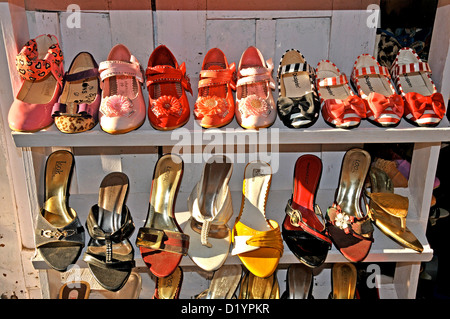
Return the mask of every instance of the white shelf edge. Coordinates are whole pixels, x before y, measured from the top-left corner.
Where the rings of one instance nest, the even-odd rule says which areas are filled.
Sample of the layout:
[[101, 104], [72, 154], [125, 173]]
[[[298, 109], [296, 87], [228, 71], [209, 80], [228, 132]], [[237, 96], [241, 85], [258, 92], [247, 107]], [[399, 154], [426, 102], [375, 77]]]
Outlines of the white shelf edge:
[[363, 143], [405, 143], [450, 141], [450, 129], [448, 120], [444, 118], [436, 128], [416, 127], [403, 121], [397, 128], [381, 128], [366, 122], [361, 124], [360, 127], [349, 130], [333, 128], [327, 125], [322, 121], [307, 129], [290, 129], [277, 122], [270, 128], [258, 130], [246, 130], [241, 128], [235, 123], [219, 129], [203, 129], [191, 121], [186, 126], [170, 131], [160, 131], [153, 129], [147, 121], [140, 129], [124, 134], [112, 135], [102, 131], [99, 125], [89, 131], [76, 134], [63, 134], [53, 126], [46, 131], [41, 131], [33, 133], [17, 132], [11, 132], [16, 147], [77, 147], [114, 146], [118, 147], [145, 146], [167, 146], [216, 145], [243, 145], [251, 143], [284, 144], [340, 144]]

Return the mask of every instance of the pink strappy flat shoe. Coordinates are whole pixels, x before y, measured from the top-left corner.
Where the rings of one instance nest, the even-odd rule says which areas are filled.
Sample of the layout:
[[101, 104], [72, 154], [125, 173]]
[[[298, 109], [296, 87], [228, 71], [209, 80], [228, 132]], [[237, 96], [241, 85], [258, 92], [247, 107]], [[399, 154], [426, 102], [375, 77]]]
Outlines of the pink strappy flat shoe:
[[112, 134], [120, 134], [129, 132], [138, 128], [142, 125], [146, 117], [146, 107], [141, 86], [144, 80], [139, 62], [130, 52], [127, 47], [122, 44], [118, 44], [112, 48], [106, 61], [100, 63], [99, 68], [102, 90], [102, 98], [99, 115], [99, 120], [101, 128], [106, 132]]
[[265, 61], [261, 53], [256, 47], [251, 46], [244, 51], [241, 57], [238, 68], [238, 77], [236, 91], [236, 112], [235, 110], [236, 119], [240, 126], [246, 129], [257, 129], [271, 126], [274, 122], [277, 115], [275, 103], [271, 91], [275, 89], [275, 82], [272, 77], [273, 65], [272, 59]]

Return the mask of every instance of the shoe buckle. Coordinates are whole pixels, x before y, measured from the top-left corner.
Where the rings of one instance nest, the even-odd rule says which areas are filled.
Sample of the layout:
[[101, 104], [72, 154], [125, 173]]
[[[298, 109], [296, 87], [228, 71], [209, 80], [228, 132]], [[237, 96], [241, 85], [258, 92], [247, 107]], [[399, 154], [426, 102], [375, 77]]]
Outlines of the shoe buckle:
[[155, 229], [146, 229], [145, 232], [141, 232], [139, 235], [139, 239], [140, 239], [142, 245], [151, 249], [159, 249], [161, 245], [164, 234], [164, 231]]

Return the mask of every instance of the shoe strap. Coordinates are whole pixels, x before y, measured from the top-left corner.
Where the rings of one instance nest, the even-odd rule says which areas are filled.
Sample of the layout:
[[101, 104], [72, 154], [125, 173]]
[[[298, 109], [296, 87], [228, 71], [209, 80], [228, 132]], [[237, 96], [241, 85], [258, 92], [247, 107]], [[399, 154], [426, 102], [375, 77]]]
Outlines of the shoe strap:
[[390, 74], [388, 68], [380, 65], [376, 65], [378, 66], [372, 66], [364, 67], [356, 69], [353, 69], [352, 77], [357, 78], [361, 76], [370, 75], [382, 75], [388, 78], [390, 78]]
[[399, 63], [394, 64], [391, 70], [392, 72], [392, 76], [395, 78], [399, 76], [399, 75], [412, 73], [417, 72], [426, 72], [431, 74], [432, 72], [430, 67], [428, 63], [426, 62], [416, 62], [418, 63], [402, 64], [397, 64]]
[[341, 74], [340, 76], [334, 77], [330, 77], [318, 79], [316, 79], [317, 86], [322, 87], [332, 86], [343, 85], [348, 83], [348, 80], [345, 74]]
[[315, 69], [307, 63], [305, 62], [303, 63], [296, 63], [284, 65], [280, 67], [279, 71], [279, 75], [288, 74], [299, 72], [307, 72], [311, 75], [315, 76]]
[[[47, 34], [49, 35], [42, 35], [34, 39], [29, 40], [24, 46], [16, 57], [16, 66], [20, 76], [25, 80], [34, 81], [43, 79], [51, 73], [62, 87], [63, 73], [63, 63], [64, 58], [57, 39], [54, 35]], [[57, 41], [49, 47], [47, 53], [43, 59], [39, 59], [36, 39], [43, 36], [46, 36]]]
[[151, 249], [158, 250], [180, 254], [187, 255], [189, 247], [189, 242], [190, 236], [180, 232], [163, 229], [150, 228], [146, 227], [143, 227], [139, 229], [138, 235], [136, 241], [137, 246]]
[[98, 217], [99, 209], [98, 205], [94, 205], [91, 209], [88, 215], [86, 222], [87, 229], [90, 235], [93, 239], [100, 240], [108, 240], [113, 242], [118, 243], [131, 236], [134, 231], [135, 227], [128, 207], [125, 204], [122, 209], [122, 214], [124, 214], [123, 222], [120, 228], [113, 232], [106, 232], [99, 226], [97, 221]]
[[177, 68], [167, 65], [159, 65], [152, 67], [148, 67], [146, 71], [146, 78], [147, 76], [146, 86], [148, 87], [152, 84], [156, 83], [179, 82], [183, 87], [187, 91], [193, 94], [192, 88], [191, 87], [190, 80], [186, 73], [186, 67], [184, 62]]
[[271, 89], [275, 89], [275, 82], [272, 76], [272, 72], [274, 67], [272, 59], [266, 60], [267, 67], [252, 67], [244, 68], [238, 71], [238, 78], [236, 86], [240, 86], [248, 84], [256, 83], [261, 82], [268, 82]]
[[110, 77], [121, 75], [130, 76], [134, 77], [142, 84], [144, 80], [140, 65], [134, 56], [131, 56], [130, 62], [124, 61], [114, 60], [110, 60], [104, 61], [99, 64], [99, 68], [100, 78], [102, 82], [106, 79]]
[[[290, 199], [287, 203], [285, 210], [286, 214], [290, 217], [291, 224], [296, 227], [300, 227], [306, 232], [323, 241], [327, 242], [331, 244], [332, 243], [327, 233], [325, 226], [323, 231], [319, 231], [310, 226], [303, 221], [301, 210], [293, 209], [292, 206], [292, 200]], [[323, 219], [322, 215], [315, 211], [315, 214]]]
[[267, 231], [255, 231], [254, 235], [242, 235], [235, 236], [236, 228], [233, 231], [233, 237], [234, 247], [230, 254], [235, 255], [256, 250], [260, 248], [269, 248], [276, 249], [282, 256], [284, 248], [280, 228], [277, 222], [273, 220], [268, 220], [269, 224], [271, 225], [272, 229]]
[[211, 86], [222, 85], [229, 84], [234, 91], [236, 88], [236, 84], [235, 75], [236, 77], [235, 63], [232, 63], [229, 67], [225, 69], [205, 70], [200, 70], [200, 79], [198, 85], [199, 88]]

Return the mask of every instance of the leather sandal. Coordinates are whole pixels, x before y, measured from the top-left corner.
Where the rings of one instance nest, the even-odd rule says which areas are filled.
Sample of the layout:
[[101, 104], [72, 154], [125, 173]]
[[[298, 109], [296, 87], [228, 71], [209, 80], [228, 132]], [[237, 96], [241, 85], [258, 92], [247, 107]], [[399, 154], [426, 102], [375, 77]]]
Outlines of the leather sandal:
[[46, 263], [55, 270], [62, 271], [66, 271], [68, 267], [76, 262], [85, 244], [85, 240], [84, 229], [75, 210], [68, 206], [69, 188], [74, 166], [74, 156], [70, 151], [60, 150], [50, 154], [46, 161], [44, 186], [45, 192], [44, 204], [37, 217], [35, 228], [35, 240], [36, 248]]
[[369, 173], [371, 186], [371, 192], [366, 190], [366, 194], [370, 199], [368, 215], [375, 224], [381, 231], [404, 247], [412, 249], [419, 252], [423, 252], [423, 246], [412, 232], [406, 226], [406, 219], [408, 212], [409, 201], [408, 198], [394, 193], [394, 187], [392, 182], [386, 173], [379, 169], [372, 167]]
[[52, 111], [53, 105], [57, 102], [60, 95], [63, 84], [63, 77], [64, 71], [63, 62], [64, 58], [57, 39], [54, 35], [41, 35], [36, 38], [29, 40], [20, 51], [16, 58], [16, 64], [17, 70], [23, 81], [22, 85], [10, 108], [8, 115], [8, 120], [9, 126], [13, 131], [34, 132], [47, 128], [53, 124]]
[[98, 114], [101, 98], [101, 93], [99, 77], [98, 66], [95, 60], [91, 54], [87, 52], [80, 52], [73, 60], [69, 69], [65, 74], [63, 78], [64, 86], [60, 97], [57, 103], [53, 106], [52, 113], [56, 126], [61, 132], [70, 134], [83, 132], [92, 129], [98, 123]]
[[349, 263], [335, 263], [332, 268], [332, 290], [330, 298], [333, 299], [355, 299], [356, 294], [357, 274], [356, 268], [353, 264]]
[[290, 128], [306, 128], [311, 126], [316, 122], [319, 117], [320, 109], [320, 101], [316, 90], [314, 81], [315, 75], [315, 69], [308, 64], [302, 54], [297, 50], [292, 49], [285, 52], [281, 58], [278, 70], [278, 77], [279, 97], [277, 101], [277, 106], [278, 114], [284, 125]]
[[234, 111], [235, 105], [232, 91], [236, 89], [236, 83], [235, 79], [236, 75], [235, 66], [235, 62], [229, 65], [223, 52], [217, 48], [213, 48], [207, 52], [203, 61], [202, 68], [200, 72], [200, 78], [198, 84], [198, 97], [194, 107], [194, 115], [199, 125], [205, 128], [212, 128], [223, 127], [232, 121], [234, 116]]
[[129, 239], [133, 232], [135, 227], [129, 209], [125, 204], [129, 185], [128, 177], [123, 173], [119, 172], [113, 172], [104, 177], [100, 185], [98, 204], [92, 206], [87, 218], [86, 226], [91, 237], [86, 251], [84, 255], [84, 259], [97, 282], [106, 289], [112, 291], [117, 291], [123, 287], [127, 281], [135, 265], [134, 256], [134, 250]]
[[364, 260], [369, 252], [373, 241], [373, 227], [369, 216], [364, 214], [360, 207], [361, 197], [365, 180], [370, 167], [371, 158], [368, 152], [361, 149], [356, 148], [348, 151], [345, 155], [342, 164], [340, 180], [336, 198], [334, 204], [328, 209], [326, 217], [328, 231], [335, 246], [349, 261], [356, 262]]
[[169, 49], [165, 45], [160, 45], [154, 50], [150, 56], [146, 72], [147, 81], [146, 84], [149, 94], [149, 100], [148, 115], [151, 126], [158, 130], [172, 130], [182, 126], [188, 122], [190, 115], [190, 110], [189, 103], [186, 92], [193, 94], [189, 78], [186, 73], [186, 66], [184, 61], [180, 66], [175, 57]]
[[269, 277], [263, 278], [256, 276], [251, 272], [247, 271], [242, 278], [240, 286], [240, 291], [238, 299], [280, 299], [280, 293], [279, 284], [277, 278], [276, 272], [272, 273]]
[[191, 217], [184, 227], [184, 233], [190, 237], [190, 244], [188, 254], [192, 261], [201, 268], [206, 271], [214, 271], [220, 268], [227, 258], [231, 242], [231, 231], [227, 224], [233, 213], [231, 194], [228, 185], [232, 172], [232, 164], [226, 156], [217, 155], [210, 158], [204, 167], [202, 175], [199, 182], [195, 185], [188, 199], [188, 208], [191, 213]]
[[294, 177], [293, 194], [286, 207], [286, 214], [282, 227], [282, 232], [283, 238], [289, 248], [301, 262], [310, 267], [316, 267], [321, 265], [325, 260], [332, 245], [320, 208], [315, 203], [315, 198], [319, 183], [322, 171], [322, 164], [321, 159], [313, 155], [303, 155], [297, 159], [294, 171]]
[[288, 267], [286, 275], [286, 289], [280, 299], [313, 299], [312, 292], [312, 286], [313, 278], [312, 269], [303, 264], [293, 264]]
[[176, 267], [175, 271], [174, 271], [168, 276], [164, 278], [156, 277], [156, 282], [155, 291], [152, 299], [178, 299], [179, 297], [183, 279], [183, 272], [181, 267]]
[[189, 236], [183, 233], [176, 220], [174, 211], [176, 198], [181, 183], [184, 165], [181, 157], [173, 154], [166, 154], [160, 158], [156, 164], [154, 171], [151, 189], [148, 213], [144, 226], [140, 228], [136, 240], [136, 245], [139, 247], [142, 258], [151, 272], [158, 277], [166, 277], [176, 270], [183, 256], [187, 254], [189, 247]]
[[232, 238], [233, 248], [231, 252], [232, 255], [238, 255], [241, 261], [248, 270], [255, 275], [263, 278], [271, 276], [276, 269], [284, 248], [280, 228], [277, 222], [273, 220], [268, 220], [265, 215], [265, 211], [267, 199], [272, 177], [270, 165], [263, 162], [255, 161], [248, 164], [245, 169], [244, 176], [242, 201], [240, 213], [236, 220], [232, 233]]

